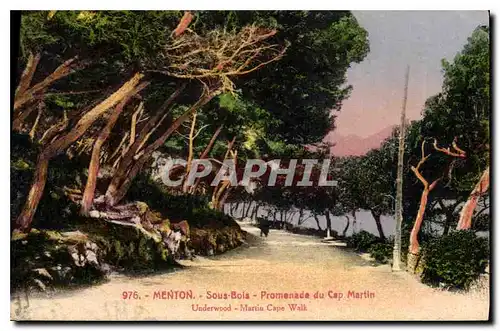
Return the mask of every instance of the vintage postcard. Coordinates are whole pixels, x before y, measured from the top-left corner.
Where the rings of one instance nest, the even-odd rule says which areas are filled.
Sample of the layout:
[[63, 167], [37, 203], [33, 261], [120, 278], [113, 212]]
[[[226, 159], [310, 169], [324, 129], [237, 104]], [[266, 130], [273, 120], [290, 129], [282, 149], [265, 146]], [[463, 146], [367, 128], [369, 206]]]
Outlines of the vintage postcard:
[[11, 320], [22, 321], [490, 321], [490, 178], [491, 114], [490, 13], [486, 11], [250, 11], [155, 10], [151, 11], [50, 10], [11, 12], [12, 53], [10, 182], [11, 230], [10, 240]]

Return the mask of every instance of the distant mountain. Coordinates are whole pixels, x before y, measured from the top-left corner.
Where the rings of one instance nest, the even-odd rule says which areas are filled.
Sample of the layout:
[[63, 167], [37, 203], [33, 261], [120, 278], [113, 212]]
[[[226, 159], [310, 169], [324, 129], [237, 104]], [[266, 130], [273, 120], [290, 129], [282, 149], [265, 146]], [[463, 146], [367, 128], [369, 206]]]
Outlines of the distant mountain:
[[390, 136], [395, 126], [389, 126], [374, 134], [367, 137], [361, 137], [353, 134], [345, 136], [336, 133], [335, 131], [327, 135], [324, 140], [326, 142], [335, 144], [335, 146], [331, 147], [331, 153], [335, 156], [357, 156], [365, 154], [372, 149], [379, 148], [384, 140]]

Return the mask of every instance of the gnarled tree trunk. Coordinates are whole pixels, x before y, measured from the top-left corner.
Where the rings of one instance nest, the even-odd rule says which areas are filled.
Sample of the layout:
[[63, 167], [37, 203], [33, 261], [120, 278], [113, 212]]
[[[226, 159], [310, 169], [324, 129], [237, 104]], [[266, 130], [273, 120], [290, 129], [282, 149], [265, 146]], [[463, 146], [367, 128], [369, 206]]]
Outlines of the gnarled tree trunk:
[[44, 103], [43, 101], [38, 104], [38, 111], [37, 116], [33, 125], [29, 133], [30, 140], [33, 141], [36, 134], [36, 130], [42, 114], [45, 108], [45, 101]]
[[186, 87], [186, 83], [175, 90], [162, 105], [158, 111], [148, 120], [140, 131], [138, 137], [135, 138], [133, 144], [129, 146], [119, 163], [108, 189], [108, 192], [113, 192], [118, 189], [120, 183], [126, 175], [127, 171], [134, 160], [134, 157], [147, 138], [158, 124], [162, 121], [166, 113], [169, 109], [174, 101]]
[[239, 212], [240, 204], [241, 206], [241, 201], [238, 201], [235, 205], [233, 216]]
[[323, 229], [321, 228], [318, 216], [315, 214], [314, 213], [314, 218], [316, 221], [318, 230], [323, 231]]
[[410, 272], [414, 272], [418, 263], [420, 245], [419, 247], [418, 236], [424, 217], [424, 215], [427, 205], [429, 192], [433, 190], [440, 179], [436, 179], [431, 185], [424, 183], [424, 188], [421, 195], [420, 203], [417, 215], [411, 232], [410, 237], [408, 263], [408, 269]]
[[484, 171], [479, 181], [474, 188], [469, 197], [467, 201], [463, 207], [461, 211], [460, 216], [457, 227], [457, 230], [463, 230], [470, 229], [472, 225], [472, 217], [480, 196], [484, 194], [488, 191], [489, 187], [490, 178], [489, 171], [489, 165]]
[[463, 200], [459, 199], [452, 205], [447, 207], [444, 203], [443, 199], [440, 199], [438, 203], [442, 211], [444, 212], [445, 216], [445, 220], [443, 228], [443, 236], [447, 235], [449, 232], [449, 230], [454, 219], [454, 212], [456, 208], [462, 201]]
[[[224, 125], [222, 125], [224, 124], [220, 125], [212, 136], [204, 151], [200, 155], [199, 159], [206, 159], [214, 144]], [[201, 178], [197, 178], [194, 184], [190, 189], [190, 193], [195, 193], [198, 186], [201, 181]]]
[[216, 130], [212, 136], [211, 139], [207, 145], [205, 149], [202, 153], [199, 158], [202, 159], [204, 159], [208, 157], [208, 155], [212, 148], [217, 138], [224, 126], [222, 123]]
[[439, 179], [436, 179], [430, 186], [425, 186], [422, 192], [418, 212], [411, 232], [410, 239], [410, 244], [409, 249], [410, 253], [414, 254], [418, 254], [419, 252], [418, 234], [420, 230], [423, 221], [426, 208], [428, 200], [428, 196], [430, 192], [434, 189]]
[[88, 176], [82, 200], [80, 213], [83, 215], [88, 216], [94, 198], [98, 172], [100, 167], [99, 161], [101, 148], [108, 138], [115, 124], [126, 105], [130, 99], [134, 94], [138, 93], [147, 86], [150, 82], [142, 82], [135, 90], [129, 94], [118, 104], [113, 113], [109, 118], [107, 123], [103, 130], [100, 133], [95, 141], [88, 170]]
[[33, 218], [42, 195], [45, 186], [49, 160], [53, 157], [60, 153], [81, 137], [92, 124], [103, 114], [109, 109], [113, 107], [119, 102], [133, 91], [144, 75], [138, 73], [115, 92], [84, 115], [79, 120], [71, 131], [55, 140], [47, 145], [40, 154], [37, 164], [31, 189], [28, 194], [27, 200], [16, 222], [16, 228], [22, 231], [29, 231]]
[[105, 196], [106, 202], [109, 206], [115, 206], [126, 194], [133, 180], [145, 163], [150, 157], [154, 151], [164, 144], [166, 140], [170, 137], [173, 132], [179, 128], [179, 126], [187, 120], [191, 114], [210, 101], [215, 94], [214, 93], [210, 93], [202, 97], [189, 109], [176, 119], [162, 135], [137, 155], [131, 155], [131, 160], [136, 159], [128, 172], [121, 167], [122, 169], [115, 174], [108, 188]]
[[[408, 270], [415, 273], [419, 262], [419, 251], [420, 247], [418, 241], [418, 235], [423, 221], [429, 193], [433, 190], [442, 177], [435, 180], [429, 185], [428, 181], [423, 176], [420, 171], [420, 168], [431, 155], [425, 155], [425, 146], [426, 140], [424, 139], [421, 146], [421, 158], [416, 167], [412, 166], [411, 169], [424, 186], [421, 197], [419, 209], [410, 235], [409, 251], [408, 253], [407, 264]], [[434, 141], [433, 146], [435, 150], [454, 157], [465, 158], [466, 156], [465, 152], [458, 147], [456, 143], [456, 137], [452, 144], [453, 151], [449, 148], [442, 148], [438, 147], [437, 141], [435, 138]]]
[[253, 201], [250, 201], [246, 210], [245, 213], [244, 217], [248, 217], [249, 215], [249, 214], [252, 204]]
[[49, 75], [42, 81], [30, 88], [26, 88], [26, 84], [30, 84], [35, 70], [38, 63], [35, 56], [32, 63], [29, 63], [32, 67], [26, 75], [25, 80], [21, 79], [22, 87], [21, 83], [15, 97], [14, 104], [14, 111], [17, 111], [24, 105], [35, 98], [37, 94], [45, 89], [57, 80], [61, 79], [70, 74], [74, 71], [72, 67], [74, 63], [77, 59], [77, 57], [72, 58], [66, 61], [62, 64], [53, 72]]
[[216, 189], [212, 197], [212, 208], [217, 209], [215, 210], [220, 210], [221, 208], [222, 203], [221, 202], [221, 197], [225, 190], [228, 189], [229, 189], [230, 181], [225, 181], [220, 187], [216, 187]]
[[197, 114], [195, 111], [192, 116], [192, 120], [191, 125], [189, 137], [188, 152], [188, 158], [186, 166], [186, 172], [185, 170], [186, 175], [184, 179], [183, 186], [182, 191], [183, 189], [183, 193], [188, 193], [189, 189], [187, 178], [191, 170], [191, 164], [193, 160], [194, 137], [194, 133], [196, 125], [196, 120]]
[[15, 98], [19, 98], [20, 95], [24, 94], [31, 84], [34, 74], [36, 70], [41, 57], [41, 53], [35, 53], [37, 54], [30, 53], [26, 65], [25, 69], [22, 74], [15, 94]]
[[225, 191], [223, 195], [220, 199], [218, 207], [218, 210], [222, 210], [224, 206], [225, 202], [228, 197], [231, 190], [231, 187], [228, 187]]
[[386, 238], [384, 233], [383, 228], [381, 224], [381, 214], [372, 210], [371, 209], [371, 213], [375, 221], [375, 222], [379, 236], [382, 240], [385, 240]]
[[[217, 208], [222, 193], [226, 187], [228, 187], [230, 183], [229, 181], [221, 183], [218, 183], [218, 185], [214, 187], [211, 200], [211, 204], [213, 208]], [[236, 138], [236, 135], [228, 144], [227, 150], [224, 157], [223, 161], [231, 154], [233, 155], [233, 159], [235, 167], [236, 167], [237, 157], [237, 153], [232, 151], [232, 148], [235, 142]], [[244, 206], [243, 208], [241, 217], [243, 218], [247, 217], [249, 209], [251, 205], [251, 201], [246, 210], [245, 210]]]
[[348, 230], [350, 223], [349, 217], [346, 215], [345, 215], [347, 222], [345, 227], [342, 233], [342, 236], [345, 237], [346, 237], [346, 234]]
[[304, 221], [303, 219], [304, 215], [304, 208], [300, 208], [299, 211], [299, 216], [297, 221], [297, 225], [301, 225]]
[[254, 215], [252, 215], [253, 220], [254, 219], [257, 219], [259, 212], [259, 210], [261, 206], [261, 204], [259, 203], [254, 210]]

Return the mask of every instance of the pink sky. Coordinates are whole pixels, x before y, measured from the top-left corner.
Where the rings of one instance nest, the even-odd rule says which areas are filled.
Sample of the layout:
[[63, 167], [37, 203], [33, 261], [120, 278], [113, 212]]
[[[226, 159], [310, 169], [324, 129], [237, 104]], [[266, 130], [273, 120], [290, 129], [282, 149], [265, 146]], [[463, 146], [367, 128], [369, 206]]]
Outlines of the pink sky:
[[487, 11], [353, 11], [359, 22], [369, 33], [371, 51], [362, 63], [353, 65], [348, 72], [348, 83], [354, 86], [351, 97], [345, 101], [341, 111], [337, 112], [336, 133], [342, 135], [354, 134], [364, 138], [378, 132], [391, 125], [398, 124], [403, 96], [405, 68], [410, 65], [410, 74], [407, 113], [408, 119], [418, 119], [426, 99], [440, 91], [442, 82], [441, 59], [452, 60], [456, 53], [460, 51], [475, 27], [482, 24], [488, 24], [489, 17]]

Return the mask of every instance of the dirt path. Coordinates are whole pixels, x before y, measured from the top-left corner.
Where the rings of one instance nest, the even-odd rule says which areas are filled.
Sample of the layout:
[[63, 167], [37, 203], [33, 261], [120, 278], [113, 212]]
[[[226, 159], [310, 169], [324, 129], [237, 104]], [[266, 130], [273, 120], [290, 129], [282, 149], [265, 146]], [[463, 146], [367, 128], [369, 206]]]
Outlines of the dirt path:
[[[198, 258], [194, 261], [182, 262], [187, 268], [175, 272], [137, 278], [122, 276], [113, 276], [110, 282], [82, 290], [29, 299], [29, 307], [19, 308], [19, 300], [11, 299], [11, 318], [16, 319], [55, 320], [484, 320], [488, 319], [489, 297], [487, 291], [464, 294], [446, 292], [432, 289], [420, 283], [406, 273], [392, 273], [387, 265], [375, 267], [355, 254], [323, 244], [316, 238], [291, 234], [272, 229], [269, 237], [264, 240], [254, 239], [249, 244], [216, 258]], [[308, 293], [310, 298], [286, 299], [274, 299], [281, 293], [299, 295]], [[137, 291], [138, 299], [121, 299], [124, 291]], [[224, 299], [210, 298], [226, 294], [230, 297], [233, 290], [243, 298], [237, 299]], [[166, 299], [171, 290], [180, 296], [192, 294], [194, 298]], [[248, 231], [258, 235], [258, 228], [244, 227]], [[315, 293], [323, 294], [325, 298], [314, 298]], [[25, 306], [26, 302], [22, 300], [21, 305]], [[221, 307], [229, 311], [220, 311]]]

